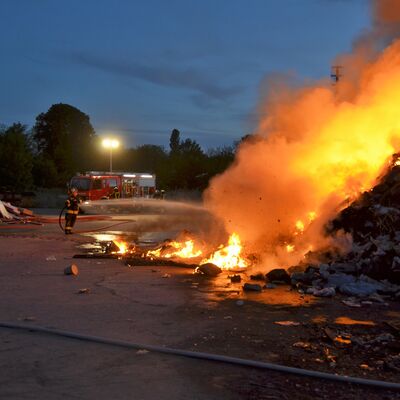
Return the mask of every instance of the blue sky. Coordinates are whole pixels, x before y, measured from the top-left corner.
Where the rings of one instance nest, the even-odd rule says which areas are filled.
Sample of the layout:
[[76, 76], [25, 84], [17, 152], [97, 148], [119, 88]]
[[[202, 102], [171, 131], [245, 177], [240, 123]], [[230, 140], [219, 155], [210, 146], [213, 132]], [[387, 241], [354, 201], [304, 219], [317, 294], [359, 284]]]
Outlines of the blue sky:
[[116, 133], [128, 147], [147, 143], [167, 146], [172, 129], [178, 128], [184, 138], [189, 137], [197, 141], [205, 148], [228, 145], [253, 129], [260, 85], [266, 75], [274, 73], [296, 73], [300, 78], [315, 79], [329, 76], [331, 62], [337, 54], [350, 50], [352, 41], [370, 25], [369, 0], [113, 0], [0, 0], [1, 23], [0, 28], [0, 124], [19, 122], [32, 126], [37, 115], [56, 103], [68, 103], [88, 114], [98, 135]]

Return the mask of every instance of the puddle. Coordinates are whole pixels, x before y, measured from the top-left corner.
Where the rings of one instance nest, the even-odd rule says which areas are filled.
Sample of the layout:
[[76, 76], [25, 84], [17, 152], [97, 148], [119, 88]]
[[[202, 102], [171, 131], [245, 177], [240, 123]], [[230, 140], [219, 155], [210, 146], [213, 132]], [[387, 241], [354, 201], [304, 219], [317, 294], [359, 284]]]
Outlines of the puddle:
[[317, 316], [316, 316], [310, 320], [314, 323], [319, 324], [325, 323], [327, 321], [327, 317], [324, 315], [319, 315]]
[[343, 316], [344, 317], [340, 317], [336, 318], [334, 322], [337, 324], [344, 325], [358, 325], [373, 326], [377, 325], [372, 321], [364, 320], [356, 320], [349, 317]]
[[[278, 286], [273, 289], [264, 289], [260, 292], [245, 292], [242, 288], [245, 282], [256, 282], [248, 280], [243, 270], [241, 271], [242, 281], [237, 283], [231, 282], [229, 276], [232, 275], [232, 271], [225, 271], [214, 278], [209, 279], [204, 277], [194, 275], [193, 282], [199, 284], [195, 286], [192, 285], [193, 291], [197, 300], [202, 301], [207, 300], [213, 302], [219, 302], [228, 299], [248, 301], [271, 305], [292, 306], [309, 306], [318, 300], [314, 297], [300, 295], [296, 290], [290, 290], [290, 287], [286, 285]], [[239, 271], [234, 272], [238, 273]]]

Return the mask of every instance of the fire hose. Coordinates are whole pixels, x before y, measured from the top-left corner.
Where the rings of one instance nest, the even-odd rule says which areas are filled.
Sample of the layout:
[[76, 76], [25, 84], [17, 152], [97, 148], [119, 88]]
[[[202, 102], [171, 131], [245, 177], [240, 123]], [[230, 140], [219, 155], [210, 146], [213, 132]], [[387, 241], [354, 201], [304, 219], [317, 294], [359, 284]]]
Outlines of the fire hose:
[[[126, 221], [122, 221], [118, 222], [99, 228], [89, 230], [73, 231], [78, 234], [94, 232], [101, 231], [112, 228], [113, 227], [128, 223], [134, 221], [127, 220]], [[61, 210], [60, 212], [58, 221], [60, 229], [64, 232], [64, 227], [62, 224], [62, 217], [64, 210], [68, 207], [64, 206]]]
[[80, 334], [75, 332], [30, 325], [4, 322], [0, 322], [0, 327], [11, 329], [15, 329], [32, 332], [37, 332], [85, 341], [139, 350], [143, 350], [197, 359], [220, 362], [237, 365], [275, 371], [292, 374], [346, 383], [365, 385], [385, 389], [400, 390], [400, 383], [345, 376], [287, 366], [271, 363], [246, 359], [201, 352], [197, 352], [152, 345], [142, 344], [96, 336]]

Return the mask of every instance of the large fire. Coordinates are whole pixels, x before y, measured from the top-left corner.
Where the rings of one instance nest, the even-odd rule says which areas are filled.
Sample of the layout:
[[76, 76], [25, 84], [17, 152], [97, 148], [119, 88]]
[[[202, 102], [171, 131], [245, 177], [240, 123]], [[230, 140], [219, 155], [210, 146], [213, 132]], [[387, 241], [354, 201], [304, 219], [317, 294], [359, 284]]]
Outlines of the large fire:
[[371, 33], [362, 37], [353, 53], [337, 60], [343, 67], [341, 80], [334, 86], [327, 80], [318, 82], [314, 85], [300, 88], [269, 81], [268, 94], [259, 106], [260, 120], [257, 131], [239, 146], [235, 163], [225, 173], [214, 178], [205, 196], [208, 208], [223, 221], [227, 232], [237, 232], [246, 243], [249, 250], [264, 253], [266, 262], [276, 266], [278, 259], [281, 266], [300, 260], [310, 247], [317, 248], [328, 243], [323, 231], [324, 224], [342, 208], [362, 192], [371, 189], [393, 154], [400, 151], [400, 40], [396, 40], [379, 53], [383, 42], [394, 38], [389, 36], [400, 31], [400, 3], [395, 0], [375, 0], [374, 5], [375, 14]]

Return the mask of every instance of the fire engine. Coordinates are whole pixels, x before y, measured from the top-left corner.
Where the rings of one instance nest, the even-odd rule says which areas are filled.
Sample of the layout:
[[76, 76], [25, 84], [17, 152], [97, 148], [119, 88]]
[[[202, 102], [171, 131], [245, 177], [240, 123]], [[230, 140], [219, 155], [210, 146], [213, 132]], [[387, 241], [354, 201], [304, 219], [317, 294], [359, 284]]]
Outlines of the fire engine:
[[69, 187], [77, 188], [79, 197], [84, 201], [91, 200], [95, 200], [108, 199], [117, 197], [124, 198], [131, 198], [140, 197], [148, 198], [153, 197], [155, 190], [155, 184], [156, 178], [154, 174], [148, 173], [124, 172], [118, 172], [114, 173], [110, 172], [93, 171], [89, 171], [82, 174], [78, 174], [70, 179]]

